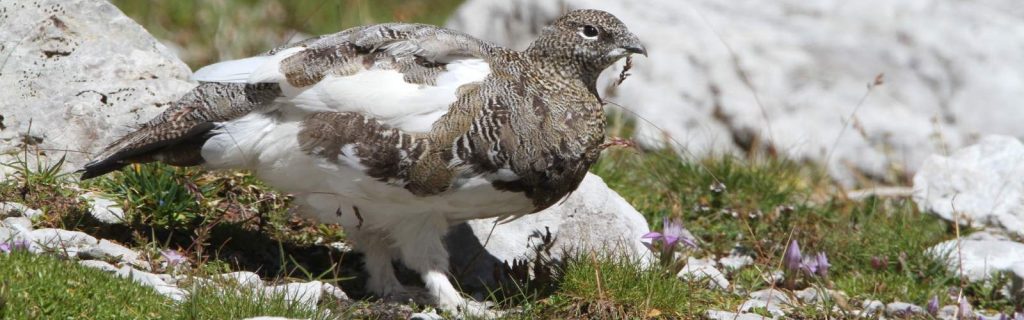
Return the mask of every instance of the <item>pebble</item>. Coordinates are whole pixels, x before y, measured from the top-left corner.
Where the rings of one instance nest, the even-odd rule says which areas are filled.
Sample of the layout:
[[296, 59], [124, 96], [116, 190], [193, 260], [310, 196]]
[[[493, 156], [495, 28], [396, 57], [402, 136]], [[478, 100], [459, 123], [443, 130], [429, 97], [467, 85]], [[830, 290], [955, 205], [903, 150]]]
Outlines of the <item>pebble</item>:
[[904, 302], [896, 301], [886, 305], [886, 315], [890, 317], [908, 317], [914, 315], [924, 314], [925, 310], [921, 307], [916, 305]]
[[23, 204], [15, 202], [0, 202], [0, 215], [9, 216], [19, 216], [28, 218], [33, 219], [44, 214], [41, 210], [35, 209], [30, 208]]
[[81, 196], [82, 200], [90, 204], [91, 207], [89, 212], [93, 217], [101, 222], [108, 224], [120, 224], [125, 222], [125, 214], [122, 208], [118, 207], [120, 205], [113, 201], [91, 193], [88, 193]]
[[695, 259], [691, 257], [683, 268], [677, 275], [678, 278], [685, 280], [709, 280], [708, 284], [709, 288], [724, 290], [729, 288], [730, 284], [729, 282], [722, 272], [715, 268], [715, 263], [713, 260], [705, 259]]
[[129, 266], [124, 266], [116, 271], [117, 276], [124, 278], [129, 278], [136, 282], [155, 289], [157, 292], [175, 301], [182, 301], [188, 296], [188, 292], [177, 287], [169, 283], [165, 280], [165, 275], [159, 275], [135, 269]]

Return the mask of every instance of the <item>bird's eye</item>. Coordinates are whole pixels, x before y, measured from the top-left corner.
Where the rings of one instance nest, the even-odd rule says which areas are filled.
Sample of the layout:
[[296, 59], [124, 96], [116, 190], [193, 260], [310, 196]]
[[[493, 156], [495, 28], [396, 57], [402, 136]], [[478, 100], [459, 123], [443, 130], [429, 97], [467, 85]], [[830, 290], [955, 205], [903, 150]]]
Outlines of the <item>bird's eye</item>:
[[588, 39], [595, 39], [598, 37], [599, 33], [598, 29], [596, 27], [589, 25], [584, 25], [580, 30], [579, 34], [585, 38]]

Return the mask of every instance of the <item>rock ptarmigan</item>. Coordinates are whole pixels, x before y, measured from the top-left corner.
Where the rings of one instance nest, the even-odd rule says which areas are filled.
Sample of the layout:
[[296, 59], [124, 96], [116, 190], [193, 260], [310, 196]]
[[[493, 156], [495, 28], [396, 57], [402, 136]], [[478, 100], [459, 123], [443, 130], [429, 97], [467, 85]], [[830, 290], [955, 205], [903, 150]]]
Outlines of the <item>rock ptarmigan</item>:
[[158, 161], [180, 166], [202, 165], [209, 168], [249, 169], [272, 186], [294, 195], [304, 215], [325, 223], [341, 223], [356, 249], [364, 252], [370, 290], [385, 298], [407, 293], [394, 274], [392, 260], [396, 258], [421, 275], [432, 301], [446, 310], [469, 306], [447, 277], [449, 259], [441, 240], [451, 225], [470, 219], [520, 216], [548, 208], [577, 187], [603, 148], [605, 119], [596, 84], [599, 74], [619, 59], [634, 53], [647, 54], [640, 42], [615, 16], [599, 10], [574, 10], [555, 20], [526, 51], [505, 49], [452, 30], [427, 25], [395, 23], [358, 27], [277, 48], [260, 56], [218, 63], [200, 69], [193, 76], [200, 84], [157, 117], [112, 144], [83, 169], [83, 180], [135, 163]]

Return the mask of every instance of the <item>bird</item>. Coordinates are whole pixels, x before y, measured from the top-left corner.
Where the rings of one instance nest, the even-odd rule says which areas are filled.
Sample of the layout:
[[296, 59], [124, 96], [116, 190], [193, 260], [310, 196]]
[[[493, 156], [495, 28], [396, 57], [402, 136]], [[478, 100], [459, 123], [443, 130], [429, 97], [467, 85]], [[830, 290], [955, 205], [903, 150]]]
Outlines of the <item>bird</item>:
[[216, 63], [196, 70], [192, 78], [199, 84], [170, 105], [164, 112], [108, 145], [80, 170], [83, 181], [135, 163], [161, 162], [176, 166], [248, 170], [271, 186], [294, 197], [299, 214], [322, 223], [341, 224], [354, 249], [363, 253], [368, 289], [380, 298], [403, 297], [414, 291], [398, 282], [392, 262], [396, 259], [421, 276], [429, 302], [447, 311], [462, 312], [478, 307], [472, 299], [464, 298], [448, 278], [449, 257], [442, 240], [450, 226], [475, 218], [513, 219], [548, 208], [577, 188], [602, 151], [605, 138], [605, 116], [596, 83], [601, 72], [627, 56], [648, 53], [641, 41], [616, 16], [602, 10], [583, 9], [568, 11], [548, 25], [525, 50], [513, 50], [449, 29], [425, 24], [389, 23], [362, 26], [285, 45], [253, 57]]

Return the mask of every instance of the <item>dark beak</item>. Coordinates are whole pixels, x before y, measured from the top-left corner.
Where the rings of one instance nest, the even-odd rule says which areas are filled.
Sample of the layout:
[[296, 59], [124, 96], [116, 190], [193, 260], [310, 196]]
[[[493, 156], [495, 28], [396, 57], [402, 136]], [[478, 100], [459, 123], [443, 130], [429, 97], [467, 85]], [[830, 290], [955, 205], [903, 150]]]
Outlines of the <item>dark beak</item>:
[[630, 53], [641, 54], [645, 56], [646, 58], [647, 54], [647, 50], [643, 45], [639, 44], [634, 44], [636, 45], [628, 45], [623, 47], [626, 51]]
[[628, 35], [621, 43], [625, 43], [621, 48], [625, 50], [630, 53], [637, 54], [641, 54], [647, 57], [647, 51], [645, 47], [640, 41], [639, 38], [632, 34], [628, 34]]

